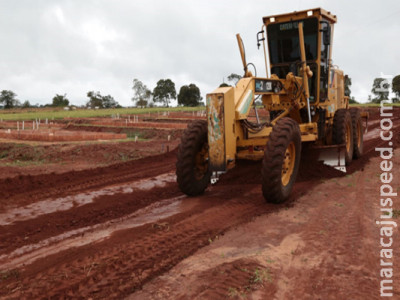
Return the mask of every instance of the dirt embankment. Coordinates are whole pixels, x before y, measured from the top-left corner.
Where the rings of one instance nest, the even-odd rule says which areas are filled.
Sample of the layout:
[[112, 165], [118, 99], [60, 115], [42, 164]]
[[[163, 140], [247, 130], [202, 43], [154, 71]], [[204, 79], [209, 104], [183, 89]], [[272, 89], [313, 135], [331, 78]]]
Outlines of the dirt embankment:
[[165, 138], [163, 139], [144, 141], [142, 140], [126, 142], [110, 142], [80, 143], [34, 144], [30, 143], [18, 144], [13, 142], [5, 143], [0, 143], [0, 178], [11, 178], [19, 176], [31, 175], [33, 176], [48, 173], [61, 173], [76, 170], [92, 169], [100, 166], [104, 166], [126, 162], [171, 151], [176, 147], [179, 142], [176, 138], [169, 141]]
[[[4, 178], [30, 174], [35, 175], [45, 173], [60, 173], [72, 170], [81, 170], [128, 161], [171, 151], [176, 148], [183, 130], [187, 125], [189, 115], [180, 113], [170, 117], [141, 116], [136, 124], [128, 115], [123, 119], [97, 118], [70, 119], [53, 121], [48, 124], [38, 124], [34, 122], [35, 130], [27, 130], [27, 127], [23, 128], [22, 123], [16, 121], [2, 122], [1, 126], [6, 128], [0, 138], [0, 178]], [[113, 126], [97, 125], [102, 123], [109, 123]], [[172, 122], [162, 122], [163, 118]], [[116, 141], [106, 141], [111, 139], [119, 139]], [[194, 118], [205, 118], [199, 116]], [[161, 122], [156, 122], [159, 118]]]

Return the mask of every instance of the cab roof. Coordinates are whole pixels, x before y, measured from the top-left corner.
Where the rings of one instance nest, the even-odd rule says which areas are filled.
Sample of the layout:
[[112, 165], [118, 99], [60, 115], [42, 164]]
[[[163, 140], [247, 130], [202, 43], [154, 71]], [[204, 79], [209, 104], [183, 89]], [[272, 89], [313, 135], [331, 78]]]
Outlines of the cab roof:
[[267, 16], [263, 17], [263, 21], [265, 25], [271, 24], [272, 23], [276, 23], [287, 22], [302, 19], [313, 17], [318, 17], [322, 16], [323, 17], [332, 23], [336, 23], [337, 19], [336, 15], [330, 14], [332, 13], [321, 8], [313, 8], [315, 9], [311, 9], [300, 11], [295, 11], [291, 13], [289, 13]]

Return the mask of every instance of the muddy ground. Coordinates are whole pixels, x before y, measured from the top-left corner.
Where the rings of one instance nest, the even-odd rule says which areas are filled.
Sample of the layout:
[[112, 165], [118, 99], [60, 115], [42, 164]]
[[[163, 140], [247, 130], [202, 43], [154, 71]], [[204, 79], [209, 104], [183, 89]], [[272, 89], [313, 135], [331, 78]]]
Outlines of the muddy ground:
[[[5, 299], [32, 299], [43, 298], [66, 299], [223, 299], [227, 298], [270, 299], [379, 299], [379, 229], [375, 222], [379, 217], [379, 191], [380, 159], [374, 149], [385, 145], [379, 137], [379, 111], [372, 109], [369, 130], [365, 137], [365, 155], [351, 165], [346, 174], [314, 161], [304, 154], [299, 175], [290, 200], [280, 205], [266, 204], [261, 193], [260, 164], [255, 162], [243, 162], [222, 177], [217, 184], [209, 187], [203, 196], [188, 198], [179, 191], [174, 176], [176, 156], [177, 134], [171, 141], [170, 152], [165, 151], [166, 143], [163, 138], [143, 141], [119, 143], [57, 144], [1, 144], [2, 160], [12, 163], [26, 153], [38, 152], [37, 156], [47, 159], [42, 165], [3, 165], [0, 170], [0, 298]], [[394, 186], [400, 193], [400, 149], [396, 149], [394, 159]], [[400, 145], [400, 109], [395, 109], [393, 147]], [[397, 230], [394, 236], [394, 256], [399, 258], [399, 235]], [[395, 267], [395, 297], [400, 298], [398, 268]], [[132, 153], [132, 157], [122, 161], [116, 154], [117, 150]], [[151, 153], [146, 157], [136, 157], [135, 146], [140, 153]], [[400, 213], [400, 205], [397, 198], [394, 203], [394, 210]], [[109, 152], [110, 160], [101, 157]], [[63, 159], [56, 161], [62, 151]]]

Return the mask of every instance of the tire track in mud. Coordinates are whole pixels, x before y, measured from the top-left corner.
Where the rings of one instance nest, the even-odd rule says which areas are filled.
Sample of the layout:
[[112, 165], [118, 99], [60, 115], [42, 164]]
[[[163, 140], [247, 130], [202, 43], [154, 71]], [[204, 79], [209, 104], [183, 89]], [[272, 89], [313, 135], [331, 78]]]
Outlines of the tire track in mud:
[[175, 198], [167, 199], [163, 201], [156, 202], [144, 208], [137, 210], [133, 213], [119, 218], [110, 220], [106, 222], [90, 226], [83, 227], [60, 234], [41, 241], [36, 244], [30, 244], [17, 249], [10, 253], [0, 255], [0, 264], [5, 269], [13, 269], [23, 265], [28, 265], [39, 259], [54, 253], [58, 253], [73, 247], [79, 247], [98, 242], [107, 239], [115, 232], [132, 228], [139, 227], [145, 224], [155, 222], [162, 218], [166, 218], [179, 212], [183, 196], [180, 196]]
[[[37, 285], [34, 289], [30, 284], [25, 285], [24, 295], [34, 297], [44, 290], [49, 291], [48, 297], [58, 297], [66, 294], [70, 297], [108, 297], [115, 298], [131, 292], [153, 277], [164, 272], [184, 258], [194, 253], [198, 248], [208, 244], [213, 239], [228, 229], [247, 221], [258, 214], [277, 208], [271, 205], [265, 205], [263, 199], [258, 198], [255, 206], [253, 197], [229, 199], [224, 199], [216, 194], [203, 201], [199, 201], [198, 205], [186, 212], [164, 219], [163, 222], [168, 224], [168, 228], [159, 229], [148, 224], [139, 228], [124, 230], [116, 233], [108, 240], [92, 245], [68, 250], [27, 266], [24, 273]], [[245, 185], [234, 190], [239, 193], [254, 187]], [[55, 274], [68, 274], [69, 280], [52, 276]], [[93, 265], [89, 276], [86, 268], [80, 268], [86, 265]], [[8, 296], [18, 296], [17, 292]], [[65, 257], [71, 258], [66, 261]], [[47, 269], [51, 265], [51, 270]]]
[[10, 207], [16, 207], [44, 199], [54, 197], [66, 196], [90, 189], [100, 188], [106, 185], [111, 185], [158, 175], [169, 172], [174, 169], [176, 150], [156, 156], [148, 157], [139, 160], [102, 167], [80, 171], [74, 171], [58, 174], [46, 174], [35, 176], [29, 175], [3, 179], [0, 180], [0, 211]]
[[92, 203], [81, 206], [77, 206], [65, 211], [59, 211], [47, 214], [43, 214], [35, 218], [23, 221], [16, 222], [7, 226], [0, 226], [0, 255], [19, 248], [27, 244], [37, 243], [43, 239], [47, 239], [55, 235], [85, 227], [103, 223], [118, 218], [122, 217], [157, 202], [163, 202], [163, 200], [182, 195], [175, 184], [168, 183], [163, 187], [159, 187], [146, 191], [136, 190], [126, 194], [119, 193], [109, 196], [102, 196], [95, 199]]
[[137, 180], [133, 182], [129, 182], [122, 184], [110, 186], [100, 190], [89, 191], [82, 193], [54, 199], [48, 199], [33, 203], [29, 205], [8, 210], [4, 213], [0, 213], [0, 226], [8, 225], [17, 222], [36, 218], [41, 215], [55, 212], [68, 210], [74, 207], [78, 207], [92, 203], [93, 203], [94, 199], [100, 197], [113, 195], [117, 193], [124, 194], [132, 193], [134, 190], [143, 191], [150, 190], [154, 188], [162, 187], [168, 183], [177, 181], [174, 173], [165, 173], [155, 177]]

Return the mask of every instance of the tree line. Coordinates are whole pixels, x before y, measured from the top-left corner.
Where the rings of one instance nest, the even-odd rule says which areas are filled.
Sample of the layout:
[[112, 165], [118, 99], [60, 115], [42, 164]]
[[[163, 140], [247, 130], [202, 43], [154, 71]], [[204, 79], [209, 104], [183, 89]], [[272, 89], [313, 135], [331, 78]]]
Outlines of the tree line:
[[[178, 94], [176, 93], [175, 84], [171, 79], [160, 79], [152, 91], [141, 81], [134, 78], [132, 87], [134, 95], [131, 99], [136, 107], [141, 107], [154, 106], [154, 103], [160, 103], [168, 108], [172, 100], [177, 100], [178, 105], [187, 106], [198, 106], [203, 104], [200, 90], [195, 84], [183, 85], [180, 89]], [[387, 80], [383, 78], [375, 78], [372, 86], [371, 93], [375, 96], [369, 95], [368, 102], [373, 103], [379, 103], [383, 100], [388, 100], [389, 96], [390, 85], [395, 96], [391, 99], [393, 103], [400, 102], [400, 74], [393, 78], [391, 83]], [[33, 107], [62, 107], [69, 106], [70, 102], [66, 95], [56, 94], [52, 99], [52, 103], [44, 105], [33, 105], [27, 100], [21, 103], [17, 98], [17, 94], [10, 90], [2, 90], [0, 93], [0, 104], [6, 109], [18, 107], [26, 108]], [[118, 108], [122, 106], [110, 95], [103, 96], [99, 91], [90, 91], [86, 93], [89, 99], [85, 105], [88, 108]], [[351, 89], [352, 81], [350, 77], [346, 77], [345, 82], [345, 95], [350, 97], [349, 103], [358, 103], [355, 98], [351, 95]], [[229, 82], [235, 84], [242, 77], [233, 73], [227, 77]], [[220, 87], [230, 86], [223, 82]]]
[[[375, 78], [373, 82], [371, 92], [373, 94], [368, 96], [368, 103], [379, 103], [385, 100], [390, 100], [394, 103], [400, 103], [400, 75], [396, 75], [391, 82], [387, 79], [383, 78]], [[358, 103], [352, 95], [351, 97], [351, 92], [350, 87], [351, 89], [352, 82], [350, 77], [346, 77], [345, 82], [345, 95], [350, 97], [349, 103], [351, 104]], [[390, 85], [395, 97], [389, 99]]]
[[[0, 104], [3, 105], [4, 109], [8, 109], [20, 107], [21, 108], [47, 107], [65, 107], [70, 105], [70, 102], [66, 95], [56, 94], [52, 99], [51, 104], [40, 105], [38, 104], [31, 104], [29, 100], [27, 100], [22, 103], [15, 97], [17, 97], [16, 93], [10, 90], [2, 90], [0, 93]], [[90, 91], [86, 93], [89, 99], [84, 106], [88, 108], [115, 108], [122, 107], [114, 99], [111, 95], [102, 96], [99, 92]]]
[[157, 82], [156, 86], [152, 91], [148, 89], [146, 85], [138, 79], [134, 79], [132, 88], [134, 92], [134, 96], [132, 97], [132, 101], [139, 107], [143, 107], [155, 105], [152, 103], [160, 103], [164, 106], [169, 107], [171, 101], [177, 99], [178, 105], [186, 106], [190, 106], [194, 107], [202, 104], [202, 99], [199, 88], [195, 84], [183, 85], [180, 89], [178, 94], [176, 93], [175, 84], [171, 79], [161, 79]]
[[[132, 88], [134, 94], [131, 99], [136, 107], [141, 107], [154, 106], [154, 103], [159, 103], [164, 106], [169, 107], [172, 100], [177, 99], [178, 105], [187, 106], [198, 106], [202, 104], [202, 99], [199, 88], [193, 83], [181, 87], [179, 93], [177, 94], [175, 89], [175, 85], [173, 81], [169, 79], [160, 79], [157, 83], [156, 87], [151, 91], [139, 79], [134, 79]], [[0, 93], [0, 105], [2, 105], [4, 109], [9, 109], [19, 107], [23, 108], [38, 107], [65, 107], [70, 105], [70, 100], [68, 99], [66, 94], [57, 94], [52, 98], [52, 102], [50, 104], [40, 105], [39, 104], [33, 105], [27, 100], [22, 103], [17, 98], [17, 94], [10, 90], [2, 90]], [[99, 91], [88, 91], [86, 95], [89, 98], [84, 107], [89, 108], [118, 108], [123, 107], [110, 95], [103, 96]]]
[[375, 78], [373, 84], [371, 91], [371, 92], [374, 96], [369, 95], [368, 101], [374, 103], [379, 103], [384, 100], [389, 100], [389, 96], [390, 86], [391, 85], [392, 89], [392, 91], [395, 95], [396, 96], [391, 99], [393, 103], [399, 103], [400, 101], [400, 75], [396, 75], [392, 80], [391, 84], [390, 83], [390, 81], [384, 78]]

